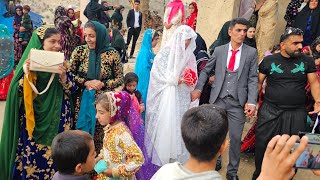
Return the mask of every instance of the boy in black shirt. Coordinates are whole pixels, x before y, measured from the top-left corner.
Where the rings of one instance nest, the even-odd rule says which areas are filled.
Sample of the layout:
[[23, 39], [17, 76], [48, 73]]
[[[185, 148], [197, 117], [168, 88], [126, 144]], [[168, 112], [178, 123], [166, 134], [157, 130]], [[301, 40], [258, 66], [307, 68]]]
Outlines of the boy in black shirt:
[[297, 28], [287, 28], [285, 32], [281, 35], [280, 42], [280, 53], [269, 56], [264, 59], [259, 66], [259, 81], [258, 88], [260, 93], [264, 79], [267, 78], [267, 84], [266, 91], [263, 102], [258, 113], [258, 119], [256, 131], [256, 146], [255, 163], [256, 169], [253, 175], [253, 179], [256, 179], [260, 174], [262, 162], [267, 145], [271, 138], [276, 135], [281, 134], [297, 135], [299, 131], [305, 131], [307, 117], [307, 113], [305, 108], [306, 94], [305, 88], [308, 82], [310, 83], [312, 94], [315, 100], [314, 111], [309, 113], [318, 113], [320, 110], [320, 85], [317, 78], [315, 65], [313, 59], [304, 55], [301, 53], [303, 38], [303, 32]]

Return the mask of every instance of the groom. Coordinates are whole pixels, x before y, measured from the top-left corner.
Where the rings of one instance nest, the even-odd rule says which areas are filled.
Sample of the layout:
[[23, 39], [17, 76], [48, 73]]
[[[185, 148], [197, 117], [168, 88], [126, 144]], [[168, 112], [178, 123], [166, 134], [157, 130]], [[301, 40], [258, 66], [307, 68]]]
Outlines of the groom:
[[230, 140], [229, 161], [227, 172], [227, 180], [237, 180], [238, 178], [237, 173], [240, 161], [240, 157], [241, 137], [245, 122], [245, 112], [247, 116], [253, 116], [255, 112], [258, 92], [257, 53], [256, 49], [248, 46], [243, 43], [248, 29], [249, 22], [242, 18], [235, 18], [230, 23], [228, 32], [231, 38], [230, 43], [217, 47], [205, 68], [201, 71], [198, 82], [193, 92], [191, 93], [192, 101], [199, 98], [204, 85], [209, 76], [212, 71], [215, 73], [215, 79], [212, 85], [209, 103], [210, 102], [225, 109], [227, 113], [229, 124], [229, 136]]

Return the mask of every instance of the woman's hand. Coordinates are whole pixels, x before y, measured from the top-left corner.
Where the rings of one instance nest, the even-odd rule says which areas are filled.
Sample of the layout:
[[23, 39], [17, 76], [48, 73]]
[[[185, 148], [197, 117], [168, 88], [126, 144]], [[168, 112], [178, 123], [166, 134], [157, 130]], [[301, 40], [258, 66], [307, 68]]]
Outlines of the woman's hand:
[[64, 65], [60, 65], [59, 67], [58, 65], [58, 70], [59, 78], [62, 83], [66, 83], [67, 79], [66, 73], [67, 69]]
[[104, 88], [104, 83], [99, 80], [92, 80], [85, 82], [85, 85], [87, 89], [92, 90], [90, 89], [96, 90], [100, 90], [103, 86]]
[[172, 26], [171, 22], [170, 24], [169, 24], [165, 22], [164, 26], [165, 26], [166, 29], [170, 29]]
[[179, 79], [178, 81], [178, 85], [182, 84], [184, 81], [183, 79]]
[[315, 65], [320, 65], [320, 58], [319, 58], [315, 60]]
[[30, 61], [29, 56], [24, 63], [27, 71], [28, 73], [30, 70]]

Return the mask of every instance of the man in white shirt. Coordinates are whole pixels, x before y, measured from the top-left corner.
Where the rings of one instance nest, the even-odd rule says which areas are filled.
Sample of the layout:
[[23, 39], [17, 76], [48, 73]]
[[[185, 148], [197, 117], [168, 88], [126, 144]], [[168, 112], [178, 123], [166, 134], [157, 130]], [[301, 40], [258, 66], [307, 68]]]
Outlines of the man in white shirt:
[[215, 72], [215, 79], [212, 85], [209, 102], [221, 107], [226, 110], [229, 123], [229, 132], [230, 140], [229, 161], [227, 173], [227, 180], [238, 180], [237, 173], [240, 161], [240, 157], [241, 137], [245, 122], [245, 114], [248, 116], [254, 116], [258, 93], [257, 53], [256, 49], [243, 44], [248, 28], [249, 22], [243, 18], [235, 18], [230, 23], [229, 31], [228, 32], [231, 38], [230, 43], [217, 47], [207, 65], [201, 72], [200, 76], [194, 91], [191, 93], [192, 101], [199, 98], [204, 85], [209, 77], [210, 73]]
[[128, 47], [133, 36], [133, 40], [130, 53], [130, 58], [133, 58], [133, 56], [135, 49], [136, 43], [140, 33], [142, 25], [142, 14], [139, 10], [140, 2], [140, 0], [135, 0], [134, 7], [133, 9], [129, 10], [126, 21], [128, 29], [127, 44], [126, 43], [127, 47]]

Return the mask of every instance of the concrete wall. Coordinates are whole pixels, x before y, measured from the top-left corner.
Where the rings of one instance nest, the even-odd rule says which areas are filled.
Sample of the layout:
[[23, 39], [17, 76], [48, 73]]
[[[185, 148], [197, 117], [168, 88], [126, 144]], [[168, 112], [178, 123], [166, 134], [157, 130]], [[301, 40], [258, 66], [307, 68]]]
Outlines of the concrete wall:
[[[199, 0], [199, 12], [197, 26], [197, 30], [202, 36], [206, 41], [208, 48], [216, 39], [221, 28], [224, 23], [229, 20], [238, 16], [239, 7], [240, 3], [240, 0]], [[288, 3], [291, 1], [289, 0], [278, 0], [279, 5], [279, 9], [278, 22], [276, 29], [276, 33], [275, 44], [278, 43], [280, 36], [284, 30], [286, 23], [284, 17]]]

